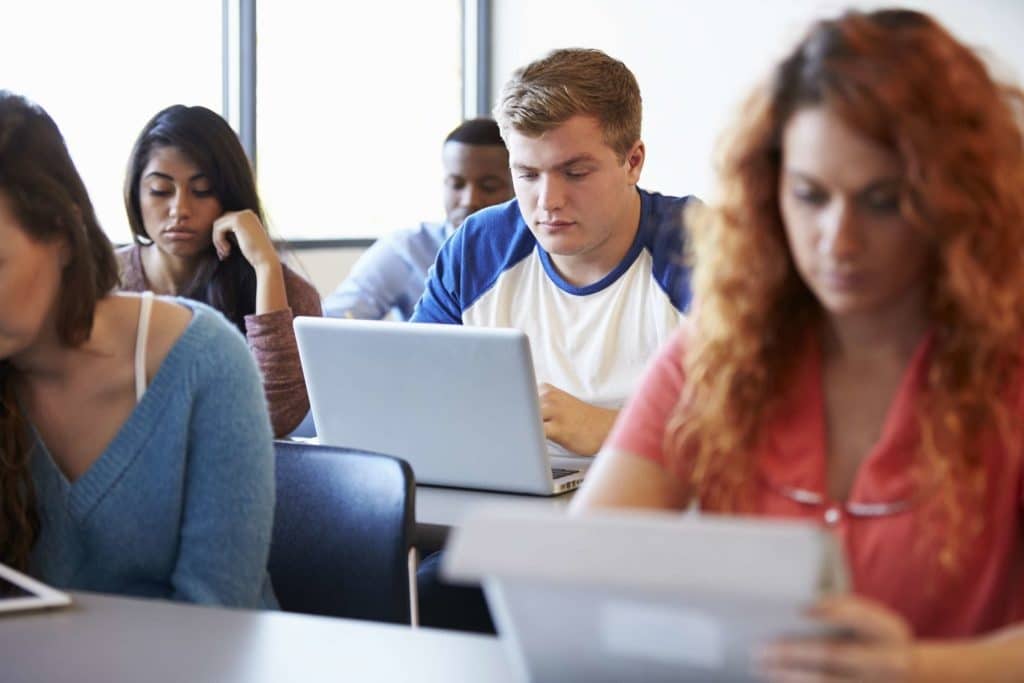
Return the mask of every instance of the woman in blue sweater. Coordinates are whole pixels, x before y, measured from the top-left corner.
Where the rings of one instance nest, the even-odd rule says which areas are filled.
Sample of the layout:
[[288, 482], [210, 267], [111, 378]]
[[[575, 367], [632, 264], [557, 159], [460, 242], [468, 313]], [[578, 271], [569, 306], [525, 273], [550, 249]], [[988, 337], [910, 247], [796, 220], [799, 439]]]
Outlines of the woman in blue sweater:
[[272, 436], [258, 371], [243, 339], [220, 314], [197, 302], [112, 293], [117, 283], [117, 263], [57, 127], [39, 106], [0, 90], [0, 487], [0, 560], [59, 587], [214, 604], [255, 607], [275, 605], [266, 570], [274, 501]]

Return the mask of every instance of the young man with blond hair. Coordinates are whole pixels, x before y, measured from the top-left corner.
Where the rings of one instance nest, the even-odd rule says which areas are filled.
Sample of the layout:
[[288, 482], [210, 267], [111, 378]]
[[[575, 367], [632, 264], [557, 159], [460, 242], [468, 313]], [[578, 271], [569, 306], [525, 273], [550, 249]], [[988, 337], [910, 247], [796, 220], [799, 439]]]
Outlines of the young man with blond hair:
[[646, 151], [641, 138], [641, 96], [635, 77], [624, 64], [597, 50], [563, 48], [518, 70], [505, 86], [494, 113], [509, 151], [515, 199], [473, 214], [439, 252], [412, 321], [520, 328], [529, 336], [538, 381], [547, 439], [572, 453], [591, 456], [599, 450], [618, 411], [652, 354], [668, 340], [690, 299], [688, 271], [682, 263], [683, 209], [693, 198], [670, 197], [637, 189]]

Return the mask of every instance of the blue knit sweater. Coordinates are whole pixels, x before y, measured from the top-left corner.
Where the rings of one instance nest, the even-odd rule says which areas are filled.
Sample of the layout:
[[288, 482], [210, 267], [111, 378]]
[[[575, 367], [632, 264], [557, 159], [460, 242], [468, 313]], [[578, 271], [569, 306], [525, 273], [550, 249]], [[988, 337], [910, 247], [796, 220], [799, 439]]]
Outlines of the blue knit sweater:
[[176, 300], [194, 311], [192, 320], [164, 360], [143, 397], [106, 450], [78, 480], [69, 483], [36, 434], [31, 464], [42, 528], [30, 560], [30, 573], [57, 587], [212, 604], [251, 607], [276, 607], [266, 570], [274, 504], [274, 468], [272, 436], [259, 372], [243, 338], [215, 310], [191, 300]]

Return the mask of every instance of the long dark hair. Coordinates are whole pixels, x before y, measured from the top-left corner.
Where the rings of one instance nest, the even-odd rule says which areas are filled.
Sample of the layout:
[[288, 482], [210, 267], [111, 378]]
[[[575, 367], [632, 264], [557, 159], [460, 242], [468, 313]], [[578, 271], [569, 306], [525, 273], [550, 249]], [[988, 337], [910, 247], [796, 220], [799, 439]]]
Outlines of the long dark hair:
[[[17, 219], [30, 238], [38, 242], [66, 241], [71, 257], [62, 274], [61, 295], [57, 303], [57, 331], [62, 344], [71, 347], [79, 345], [88, 339], [97, 302], [118, 284], [118, 269], [111, 243], [100, 227], [84, 185], [73, 163], [57, 126], [43, 109], [21, 97], [6, 91], [0, 91], [0, 190], [6, 194]], [[14, 368], [5, 360], [0, 362], [0, 561], [24, 570], [39, 530], [39, 521], [29, 468], [29, 447], [25, 423], [14, 394]]]
[[[173, 105], [157, 113], [145, 126], [136, 140], [129, 159], [124, 188], [125, 206], [134, 241], [140, 245], [152, 245], [143, 225], [140, 201], [140, 179], [153, 151], [162, 147], [173, 147], [190, 159], [209, 180], [213, 192], [225, 212], [251, 209], [266, 224], [251, 166], [236, 134], [221, 116], [205, 107]], [[244, 317], [255, 312], [256, 272], [236, 247], [224, 261], [219, 261], [212, 243], [192, 279], [182, 290], [182, 295], [208, 304], [219, 310], [245, 334]]]

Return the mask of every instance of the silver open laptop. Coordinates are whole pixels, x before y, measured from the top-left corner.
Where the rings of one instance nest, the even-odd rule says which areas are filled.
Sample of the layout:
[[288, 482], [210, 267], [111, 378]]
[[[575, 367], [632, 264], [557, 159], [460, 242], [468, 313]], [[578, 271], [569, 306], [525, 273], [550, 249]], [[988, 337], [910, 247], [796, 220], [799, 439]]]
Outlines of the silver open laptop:
[[818, 525], [804, 521], [738, 518], [646, 511], [611, 511], [574, 517], [521, 505], [477, 508], [455, 529], [447, 544], [441, 573], [454, 581], [481, 581], [500, 635], [521, 680], [536, 683], [615, 683], [637, 681], [654, 683], [755, 681], [752, 656], [760, 646], [781, 637], [815, 635], [840, 638], [847, 634], [809, 619], [803, 611], [820, 597], [849, 590], [846, 563], [838, 539]]
[[570, 466], [571, 459], [552, 459], [548, 454], [541, 421], [536, 383], [527, 336], [519, 330], [446, 325], [297, 317], [294, 325], [319, 443], [375, 451], [402, 458], [412, 466], [418, 483], [554, 496], [573, 489], [581, 482], [584, 468]]

